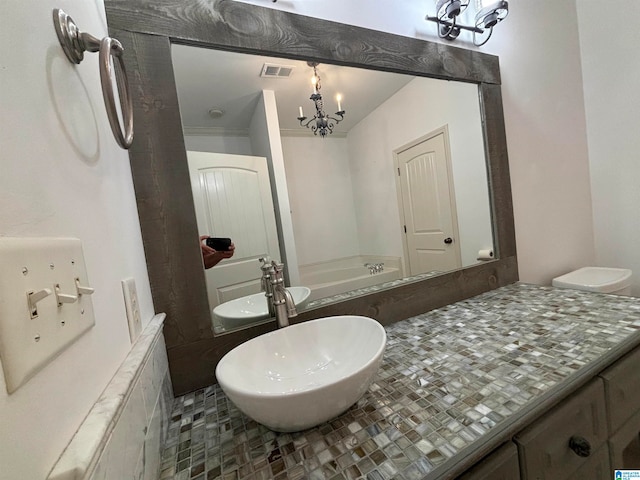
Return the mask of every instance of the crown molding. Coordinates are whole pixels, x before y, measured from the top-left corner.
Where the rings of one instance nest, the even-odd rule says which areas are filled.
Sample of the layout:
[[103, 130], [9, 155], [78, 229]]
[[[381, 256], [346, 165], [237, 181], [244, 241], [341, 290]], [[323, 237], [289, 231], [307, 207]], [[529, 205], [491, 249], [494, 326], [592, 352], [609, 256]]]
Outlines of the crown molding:
[[[183, 127], [183, 132], [185, 136], [198, 136], [221, 137], [227, 136], [248, 137], [249, 133], [248, 129], [235, 129], [220, 127]], [[299, 129], [281, 129], [279, 134], [283, 137], [312, 137], [314, 136], [310, 130], [301, 128]], [[337, 138], [347, 138], [347, 133], [345, 132], [335, 131], [330, 137]]]

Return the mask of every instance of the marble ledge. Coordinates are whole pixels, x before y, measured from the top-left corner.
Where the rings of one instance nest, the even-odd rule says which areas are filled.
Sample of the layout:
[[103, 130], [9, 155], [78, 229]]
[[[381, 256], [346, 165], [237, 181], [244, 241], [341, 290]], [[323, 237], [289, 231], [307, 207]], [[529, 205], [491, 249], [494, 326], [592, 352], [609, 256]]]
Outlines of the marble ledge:
[[166, 314], [162, 313], [154, 316], [133, 345], [129, 353], [103, 392], [97, 400], [65, 449], [49, 474], [46, 480], [83, 480], [95, 465], [108, 440], [110, 434], [119, 420], [127, 400], [144, 367], [149, 356], [153, 351], [153, 346], [161, 335]]

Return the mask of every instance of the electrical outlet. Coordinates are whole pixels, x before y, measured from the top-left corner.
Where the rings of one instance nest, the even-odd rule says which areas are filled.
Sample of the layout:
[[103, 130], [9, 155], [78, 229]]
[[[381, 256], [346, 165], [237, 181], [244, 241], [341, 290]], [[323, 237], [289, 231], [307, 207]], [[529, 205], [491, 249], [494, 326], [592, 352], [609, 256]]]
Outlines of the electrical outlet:
[[138, 337], [142, 329], [140, 312], [135, 280], [134, 278], [128, 278], [121, 281], [122, 285], [125, 304], [130, 336], [131, 343], [134, 343]]

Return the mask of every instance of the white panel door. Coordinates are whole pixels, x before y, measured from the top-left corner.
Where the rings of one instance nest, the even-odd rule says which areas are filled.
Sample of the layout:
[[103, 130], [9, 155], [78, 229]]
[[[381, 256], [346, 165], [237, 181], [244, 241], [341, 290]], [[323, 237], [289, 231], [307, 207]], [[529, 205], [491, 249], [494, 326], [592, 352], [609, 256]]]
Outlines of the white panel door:
[[234, 256], [205, 271], [208, 294], [211, 310], [220, 303], [260, 291], [260, 280], [261, 274], [259, 258], [267, 255], [278, 261], [280, 254], [274, 210], [266, 158], [204, 152], [187, 152], [199, 234], [215, 237], [230, 237], [236, 246]]
[[434, 271], [448, 271], [462, 267], [458, 236], [457, 219], [450, 164], [445, 142], [445, 130], [439, 130], [437, 134], [401, 151], [396, 154], [401, 195], [401, 209], [403, 213], [405, 234], [405, 248], [408, 258], [409, 274], [414, 275]]

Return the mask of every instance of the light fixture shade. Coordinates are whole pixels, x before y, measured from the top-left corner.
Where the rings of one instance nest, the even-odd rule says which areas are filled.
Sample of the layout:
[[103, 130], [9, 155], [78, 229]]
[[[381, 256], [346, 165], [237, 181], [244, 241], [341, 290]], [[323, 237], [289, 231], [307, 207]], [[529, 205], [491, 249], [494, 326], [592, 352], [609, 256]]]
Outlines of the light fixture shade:
[[494, 1], [496, 0], [476, 0], [478, 13], [476, 13], [476, 27], [484, 29], [494, 27], [498, 22], [502, 22], [509, 13], [509, 2], [506, 0]]
[[425, 20], [437, 23], [438, 32], [438, 37], [451, 41], [457, 39], [462, 30], [473, 32], [473, 44], [476, 46], [483, 46], [491, 38], [494, 26], [508, 16], [509, 4], [508, 0], [474, 0], [476, 4], [475, 26], [468, 25], [464, 25], [458, 22], [458, 16], [468, 7], [471, 0], [435, 0], [436, 8], [436, 16], [426, 15]]
[[508, 16], [508, 0], [502, 0], [498, 1], [494, 0], [476, 0], [477, 6], [477, 11], [475, 23], [477, 28], [486, 29], [491, 28]]
[[440, 19], [453, 19], [461, 13], [469, 6], [470, 0], [435, 0], [436, 6], [436, 16]]

